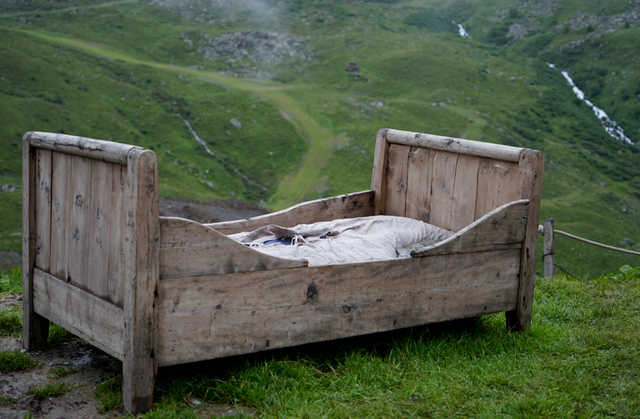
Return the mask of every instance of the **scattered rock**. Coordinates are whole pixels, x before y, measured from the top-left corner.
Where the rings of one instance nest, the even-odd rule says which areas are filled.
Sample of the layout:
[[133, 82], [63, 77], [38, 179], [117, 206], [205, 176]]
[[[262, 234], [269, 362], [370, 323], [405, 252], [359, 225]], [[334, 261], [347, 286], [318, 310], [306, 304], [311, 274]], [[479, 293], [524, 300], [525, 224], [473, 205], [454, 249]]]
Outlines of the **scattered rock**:
[[0, 193], [8, 193], [16, 191], [20, 189], [21, 187], [17, 185], [7, 184], [0, 184]]
[[242, 128], [242, 124], [237, 119], [233, 118], [231, 118], [230, 121], [231, 124], [238, 129], [240, 129]]
[[516, 77], [510, 77], [510, 81], [516, 81], [517, 80]]
[[626, 238], [625, 238], [621, 240], [621, 243], [624, 245], [631, 246], [633, 244], [631, 240], [632, 239]]
[[358, 63], [354, 61], [352, 61], [346, 66], [345, 71], [351, 72], [355, 72], [359, 71], [360, 67]]

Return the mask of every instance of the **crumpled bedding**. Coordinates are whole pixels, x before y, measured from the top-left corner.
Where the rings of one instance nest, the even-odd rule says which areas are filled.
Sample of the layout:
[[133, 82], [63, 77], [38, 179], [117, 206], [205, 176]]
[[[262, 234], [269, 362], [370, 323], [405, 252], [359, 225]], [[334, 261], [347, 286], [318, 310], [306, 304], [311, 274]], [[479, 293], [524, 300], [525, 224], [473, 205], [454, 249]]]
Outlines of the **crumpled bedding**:
[[[232, 239], [249, 246], [260, 252], [273, 256], [288, 259], [307, 260], [310, 266], [325, 266], [329, 265], [393, 259], [398, 257], [398, 250], [420, 242], [436, 243], [449, 237], [454, 233], [412, 218], [381, 215], [377, 216], [343, 219], [307, 224], [301, 224], [291, 228], [286, 228], [275, 225], [269, 225], [251, 232], [245, 232], [229, 235]], [[408, 257], [409, 253], [400, 251], [402, 257]]]

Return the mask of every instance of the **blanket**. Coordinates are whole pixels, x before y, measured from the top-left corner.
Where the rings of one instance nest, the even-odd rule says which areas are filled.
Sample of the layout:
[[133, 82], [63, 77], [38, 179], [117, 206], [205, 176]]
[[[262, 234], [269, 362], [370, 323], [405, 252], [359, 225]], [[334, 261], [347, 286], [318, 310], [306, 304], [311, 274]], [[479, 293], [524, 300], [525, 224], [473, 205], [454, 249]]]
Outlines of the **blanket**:
[[[398, 250], [420, 242], [432, 244], [450, 237], [454, 233], [412, 218], [381, 215], [377, 216], [343, 219], [307, 224], [300, 224], [291, 228], [286, 228], [275, 225], [269, 225], [250, 232], [243, 232], [228, 236], [263, 253], [282, 258], [305, 260], [312, 266], [325, 266], [329, 265], [393, 259], [398, 257]], [[402, 257], [410, 257], [408, 251], [400, 251]]]

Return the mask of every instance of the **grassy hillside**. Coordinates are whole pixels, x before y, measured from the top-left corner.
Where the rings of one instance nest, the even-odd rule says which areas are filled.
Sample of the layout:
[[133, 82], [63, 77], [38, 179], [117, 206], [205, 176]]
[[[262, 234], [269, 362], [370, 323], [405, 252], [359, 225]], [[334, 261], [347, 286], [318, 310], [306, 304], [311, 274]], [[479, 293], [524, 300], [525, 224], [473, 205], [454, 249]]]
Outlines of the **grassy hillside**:
[[[305, 200], [369, 188], [375, 131], [382, 126], [540, 149], [546, 156], [541, 218], [555, 217], [557, 228], [617, 246], [630, 247], [640, 242], [640, 180], [639, 149], [610, 137], [589, 108], [575, 97], [559, 71], [549, 68], [548, 62], [567, 70], [590, 99], [623, 127], [631, 141], [640, 141], [640, 80], [636, 62], [639, 48], [638, 2], [616, 1], [607, 3], [548, 0], [542, 2], [401, 0], [315, 2], [308, 0], [226, 1], [172, 0], [106, 2], [79, 0], [54, 4], [0, 1], [0, 184], [21, 184], [20, 138], [28, 130], [54, 131], [137, 144], [153, 149], [160, 160], [160, 194], [200, 199], [238, 197], [278, 209]], [[595, 276], [624, 264], [638, 264], [632, 256], [609, 253], [558, 238], [557, 263], [574, 274]], [[0, 248], [19, 250], [20, 191], [0, 194]], [[452, 20], [462, 24], [474, 38], [461, 38]], [[215, 155], [211, 155], [194, 138], [185, 119]], [[344, 71], [350, 60], [359, 63], [357, 72]]]

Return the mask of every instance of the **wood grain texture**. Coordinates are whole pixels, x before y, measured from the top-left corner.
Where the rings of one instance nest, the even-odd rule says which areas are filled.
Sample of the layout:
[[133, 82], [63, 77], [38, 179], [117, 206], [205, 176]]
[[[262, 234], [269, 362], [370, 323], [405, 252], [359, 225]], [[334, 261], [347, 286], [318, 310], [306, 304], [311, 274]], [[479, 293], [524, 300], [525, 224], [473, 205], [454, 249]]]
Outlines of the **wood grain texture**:
[[41, 270], [35, 268], [34, 281], [34, 305], [35, 311], [76, 335], [86, 340], [100, 349], [121, 360], [123, 359], [123, 337], [124, 321], [123, 310], [99, 298], [68, 283], [64, 282]]
[[125, 193], [127, 229], [125, 239], [125, 269], [124, 308], [125, 321], [123, 375], [123, 392], [124, 406], [127, 411], [135, 414], [149, 410], [153, 404], [153, 392], [157, 367], [157, 311], [156, 304], [159, 276], [159, 208], [157, 160], [154, 153], [146, 150], [132, 149], [129, 154], [127, 168], [127, 184]]
[[450, 227], [451, 231], [459, 231], [476, 220], [475, 211], [477, 197], [478, 181], [478, 174], [480, 159], [479, 157], [460, 155], [457, 162], [451, 213]]
[[515, 310], [506, 313], [507, 325], [508, 330], [523, 331], [531, 326], [535, 279], [535, 274], [539, 219], [544, 163], [544, 154], [539, 151], [524, 149], [521, 154], [519, 169], [519, 192], [522, 198], [530, 200], [524, 243], [522, 249], [520, 272], [520, 280], [517, 305]]
[[124, 201], [127, 182], [127, 168], [119, 165], [113, 165], [110, 216], [109, 234], [108, 267], [108, 300], [120, 307], [124, 307], [124, 286], [126, 277], [125, 268], [125, 240], [127, 227], [126, 220], [125, 201]]
[[30, 146], [31, 133], [27, 133], [23, 138], [23, 172], [22, 221], [22, 274], [23, 296], [23, 340], [24, 348], [28, 351], [41, 350], [46, 348], [49, 324], [48, 320], [34, 311], [34, 269], [36, 257], [37, 221], [36, 199], [37, 193], [37, 161], [36, 150]]
[[51, 205], [52, 159], [51, 151], [45, 150], [36, 150], [37, 167], [36, 170], [36, 198], [35, 202], [36, 208], [36, 255], [35, 266], [47, 272], [50, 272], [51, 256], [51, 214], [52, 210]]
[[377, 132], [374, 159], [373, 164], [371, 188], [374, 192], [373, 215], [381, 215], [385, 213], [384, 205], [386, 201], [386, 169], [388, 160], [389, 146], [386, 135], [388, 131], [387, 129], [381, 129]]
[[405, 212], [407, 217], [419, 220], [426, 222], [430, 222], [430, 215], [431, 195], [433, 162], [435, 151], [424, 148], [412, 147], [408, 157], [406, 207]]
[[68, 225], [69, 255], [68, 278], [71, 283], [84, 290], [88, 290], [90, 277], [89, 268], [90, 228], [93, 219], [91, 212], [91, 194], [92, 190], [91, 175], [92, 159], [72, 155], [71, 162], [71, 172], [66, 175], [71, 177], [70, 198], [71, 213]]
[[91, 164], [91, 189], [88, 250], [88, 275], [87, 288], [89, 292], [104, 299], [109, 299], [109, 285], [108, 281], [109, 271], [109, 258], [110, 226], [118, 220], [111, 220], [111, 206], [113, 174], [114, 164], [92, 159]]
[[451, 231], [452, 219], [452, 212], [456, 171], [457, 163], [459, 155], [454, 153], [439, 151], [434, 156], [432, 185], [430, 225], [431, 224]]
[[434, 135], [389, 129], [386, 134], [387, 142], [395, 144], [399, 144], [455, 153], [506, 161], [515, 163], [519, 162], [520, 152], [524, 149], [514, 147], [495, 144]]
[[69, 229], [70, 218], [72, 211], [71, 182], [69, 174], [71, 170], [71, 160], [72, 156], [65, 154], [52, 152], [52, 205], [51, 228], [51, 274], [63, 280], [68, 280], [69, 251], [71, 236]]
[[502, 206], [469, 225], [452, 236], [434, 245], [414, 250], [411, 253], [413, 257], [421, 257], [433, 255], [443, 255], [455, 253], [464, 253], [509, 248], [513, 248], [516, 243], [520, 249], [524, 238], [529, 206], [529, 200], [519, 200]]
[[134, 146], [120, 143], [55, 133], [36, 132], [32, 132], [30, 138], [32, 146], [36, 148], [49, 150], [84, 157], [90, 158], [123, 165], [127, 165], [127, 156], [130, 151], [135, 148], [141, 148]]
[[167, 217], [160, 217], [161, 240], [159, 262], [160, 260], [160, 279], [166, 279], [207, 275], [300, 267], [309, 265], [306, 261], [283, 259], [264, 254], [235, 241], [220, 233], [208, 227], [193, 221], [179, 218]]
[[309, 224], [324, 221], [330, 221], [336, 219], [353, 218], [373, 215], [374, 192], [370, 190], [306, 202], [277, 212], [244, 220], [214, 223], [203, 225], [226, 235], [247, 231], [252, 231], [261, 227], [272, 224], [284, 227], [293, 227], [302, 223]]
[[386, 170], [386, 193], [384, 214], [394, 216], [405, 216], [407, 191], [407, 172], [410, 147], [394, 144], [389, 147], [388, 156], [388, 160]]
[[478, 184], [475, 217], [477, 219], [506, 203], [525, 198], [521, 198], [519, 186], [519, 168], [518, 164], [508, 162], [489, 159], [481, 159], [478, 174]]
[[159, 315], [160, 333], [159, 351], [160, 365], [177, 364], [353, 336], [514, 309], [516, 303], [520, 249], [503, 251], [463, 254], [367, 263], [268, 271], [160, 281]]

